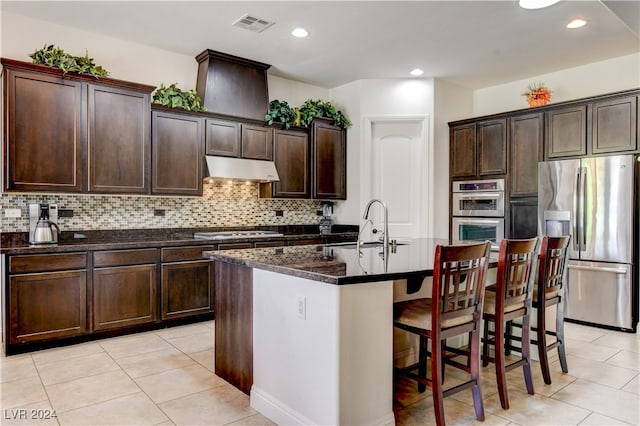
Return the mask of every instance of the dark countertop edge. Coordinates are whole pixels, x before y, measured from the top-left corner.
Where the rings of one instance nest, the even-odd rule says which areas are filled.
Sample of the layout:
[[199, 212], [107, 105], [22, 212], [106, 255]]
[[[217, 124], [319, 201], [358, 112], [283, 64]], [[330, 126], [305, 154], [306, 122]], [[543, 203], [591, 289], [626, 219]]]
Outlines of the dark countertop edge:
[[62, 242], [58, 244], [48, 245], [25, 245], [0, 247], [0, 254], [14, 255], [19, 254], [60, 253], [83, 251], [111, 250], [155, 247], [159, 248], [166, 247], [191, 246], [197, 245], [210, 246], [216, 246], [219, 244], [228, 244], [250, 242], [258, 241], [262, 242], [281, 241], [291, 241], [307, 239], [340, 238], [357, 238], [357, 232], [338, 232], [329, 234], [286, 234], [283, 236], [264, 238], [253, 238], [249, 239], [245, 238], [218, 240], [196, 239], [185, 236], [178, 239], [154, 238], [115, 242], [109, 241], [82, 242], [82, 239], [72, 242]]
[[329, 284], [338, 285], [360, 284], [365, 283], [406, 279], [410, 277], [424, 278], [433, 275], [433, 270], [422, 270], [406, 272], [396, 272], [384, 274], [379, 274], [352, 276], [343, 276], [339, 277], [306, 270], [277, 265], [268, 264], [249, 259], [230, 256], [221, 251], [207, 251], [202, 254], [213, 260], [274, 272], [296, 277]]

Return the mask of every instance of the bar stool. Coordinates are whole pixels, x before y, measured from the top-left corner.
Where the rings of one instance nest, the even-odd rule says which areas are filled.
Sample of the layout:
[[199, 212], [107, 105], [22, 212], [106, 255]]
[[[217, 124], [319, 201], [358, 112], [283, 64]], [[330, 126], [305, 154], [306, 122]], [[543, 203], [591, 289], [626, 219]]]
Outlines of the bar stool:
[[[551, 379], [547, 354], [550, 349], [557, 348], [561, 368], [564, 373], [568, 373], [568, 369], [564, 344], [564, 299], [562, 290], [568, 264], [567, 259], [570, 236], [554, 237], [543, 237], [540, 251], [538, 281], [534, 289], [532, 306], [537, 309], [537, 325], [531, 329], [536, 332], [536, 339], [530, 342], [537, 345], [542, 374], [545, 384], [552, 384]], [[546, 330], [546, 308], [556, 305], [556, 331]], [[554, 342], [547, 344], [547, 335], [556, 337]]]
[[[532, 309], [532, 299], [534, 271], [537, 251], [538, 239], [515, 240], [503, 239], [500, 246], [496, 284], [486, 288], [483, 312], [484, 325], [483, 342], [483, 367], [490, 362], [495, 362], [497, 385], [502, 409], [509, 409], [508, 392], [506, 382], [506, 372], [522, 366], [526, 386], [528, 394], [534, 394], [534, 390], [530, 362], [530, 317]], [[506, 329], [507, 324], [518, 318], [522, 318], [522, 338], [510, 335], [510, 327]], [[509, 350], [515, 350], [521, 353], [520, 359], [507, 365], [505, 355]], [[489, 356], [489, 345], [495, 346], [494, 357]], [[520, 347], [512, 346], [511, 340], [521, 341]], [[494, 330], [490, 331], [490, 323], [494, 323]]]
[[[475, 412], [477, 420], [484, 420], [484, 410], [480, 382], [480, 343], [482, 308], [486, 273], [488, 266], [490, 251], [490, 242], [475, 244], [449, 246], [437, 245], [435, 254], [432, 292], [432, 297], [401, 302], [394, 304], [394, 326], [419, 336], [419, 358], [416, 364], [396, 370], [397, 374], [401, 374], [418, 381], [418, 390], [423, 393], [427, 385], [432, 388], [436, 421], [438, 425], [445, 425], [443, 398], [467, 388], [472, 388]], [[446, 339], [463, 334], [470, 334], [470, 356], [469, 365], [458, 364], [454, 366], [470, 373], [470, 379], [464, 383], [445, 390], [443, 386], [444, 355], [443, 348]], [[431, 357], [431, 377], [427, 377], [427, 357]], [[428, 346], [430, 340], [430, 351]]]

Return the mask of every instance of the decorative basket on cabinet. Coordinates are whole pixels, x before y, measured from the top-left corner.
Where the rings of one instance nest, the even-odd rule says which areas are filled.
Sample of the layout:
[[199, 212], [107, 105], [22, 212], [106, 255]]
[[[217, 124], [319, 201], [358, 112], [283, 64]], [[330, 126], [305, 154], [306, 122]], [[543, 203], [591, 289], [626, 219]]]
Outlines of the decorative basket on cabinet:
[[551, 96], [551, 91], [542, 83], [535, 85], [530, 85], [527, 92], [523, 93], [523, 97], [525, 95], [530, 107], [536, 107], [545, 105], [550, 102]]

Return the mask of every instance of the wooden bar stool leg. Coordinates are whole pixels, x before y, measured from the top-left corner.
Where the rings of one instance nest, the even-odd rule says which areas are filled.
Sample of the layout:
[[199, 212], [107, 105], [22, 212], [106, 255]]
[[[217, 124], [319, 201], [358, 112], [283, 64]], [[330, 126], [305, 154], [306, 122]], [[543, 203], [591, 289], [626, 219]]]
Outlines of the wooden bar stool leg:
[[568, 373], [568, 368], [565, 351], [564, 338], [564, 303], [557, 304], [556, 325], [556, 329], [557, 349], [562, 371], [565, 373]]
[[487, 319], [484, 320], [484, 324], [483, 331], [484, 329], [483, 336], [484, 342], [483, 347], [482, 362], [482, 366], [484, 367], [488, 366], [489, 362], [489, 322], [491, 322]]
[[545, 384], [551, 384], [551, 380], [547, 352], [546, 327], [545, 322], [545, 312], [546, 308], [543, 301], [538, 308], [538, 313], [537, 318], [538, 322], [537, 327], [537, 342], [540, 364], [543, 377]]
[[525, 358], [525, 362], [523, 365], [523, 372], [526, 386], [528, 394], [534, 395], [534, 391], [532, 375], [531, 368], [530, 345], [530, 319], [529, 315], [524, 315], [522, 322], [522, 340], [521, 353], [524, 360]]
[[510, 355], [511, 353], [510, 347], [512, 346], [511, 335], [512, 337], [512, 321], [508, 321], [506, 324], [505, 343], [505, 355]]
[[439, 426], [443, 426], [446, 424], [445, 419], [443, 399], [444, 401], [443, 388], [442, 367], [443, 359], [442, 361], [441, 343], [438, 339], [432, 338], [431, 351], [432, 351], [431, 366], [431, 371], [432, 389], [436, 423]]
[[484, 409], [480, 384], [480, 334], [479, 323], [477, 328], [472, 334], [470, 356], [470, 373], [471, 379], [475, 381], [475, 383], [472, 388], [472, 393], [476, 418], [477, 420], [484, 421], [485, 418], [484, 413]]
[[508, 409], [509, 405], [506, 382], [505, 359], [504, 336], [505, 331], [504, 329], [505, 325], [503, 320], [495, 320], [495, 359], [496, 367], [495, 365], [497, 384], [501, 405], [503, 409]]
[[[418, 368], [419, 368], [418, 372], [420, 377], [426, 379], [427, 377], [427, 338], [423, 336], [420, 336], [419, 347], [419, 353]], [[423, 393], [426, 389], [426, 385], [422, 382], [418, 382], [418, 389], [419, 393]]]

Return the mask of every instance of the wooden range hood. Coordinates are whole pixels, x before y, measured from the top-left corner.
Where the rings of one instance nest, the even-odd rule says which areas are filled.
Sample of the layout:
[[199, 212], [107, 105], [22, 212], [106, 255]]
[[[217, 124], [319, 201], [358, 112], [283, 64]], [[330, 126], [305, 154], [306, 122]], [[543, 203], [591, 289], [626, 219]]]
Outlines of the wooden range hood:
[[267, 81], [267, 71], [270, 65], [207, 49], [198, 55], [196, 59], [199, 63], [196, 88], [197, 93], [209, 112], [263, 121], [267, 111], [269, 103]]

